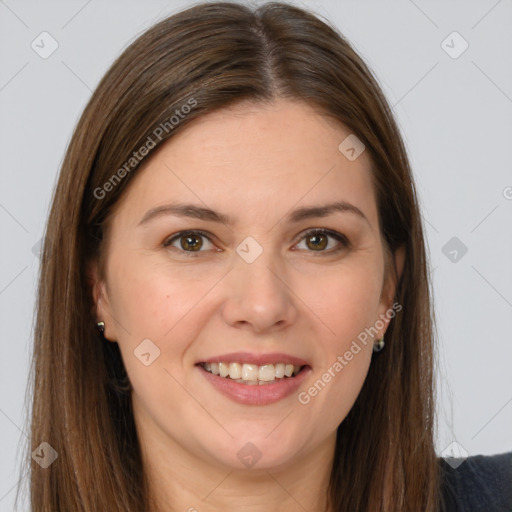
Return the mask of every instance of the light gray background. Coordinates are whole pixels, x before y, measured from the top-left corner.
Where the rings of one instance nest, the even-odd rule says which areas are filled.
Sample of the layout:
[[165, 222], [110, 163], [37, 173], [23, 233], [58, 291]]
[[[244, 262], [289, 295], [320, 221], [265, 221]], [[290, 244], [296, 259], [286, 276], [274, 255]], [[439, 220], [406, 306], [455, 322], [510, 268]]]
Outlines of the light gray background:
[[[512, 157], [512, 1], [500, 0], [436, 2], [423, 0], [377, 1], [318, 0], [293, 3], [311, 9], [333, 21], [373, 69], [394, 109], [406, 141], [422, 203], [431, 262], [440, 344], [438, 453], [444, 454], [454, 440], [458, 443], [454, 453], [489, 454], [512, 450], [512, 269]], [[0, 220], [2, 239], [0, 274], [1, 339], [0, 376], [0, 511], [11, 511], [19, 475], [18, 443], [26, 435], [25, 390], [31, 344], [34, 298], [39, 261], [33, 248], [40, 240], [58, 170], [73, 128], [92, 91], [109, 66], [126, 45], [157, 20], [192, 2], [138, 1], [79, 1], [43, 2], [0, 0], [0, 157], [1, 161]], [[43, 30], [49, 32], [60, 46], [48, 59], [42, 59], [30, 46]], [[469, 249], [464, 256], [459, 250], [455, 263], [442, 253], [444, 245], [455, 236]], [[442, 46], [457, 54], [463, 41], [448, 35], [456, 30], [470, 46], [457, 58], [450, 57]], [[444, 250], [453, 259], [453, 246]]]

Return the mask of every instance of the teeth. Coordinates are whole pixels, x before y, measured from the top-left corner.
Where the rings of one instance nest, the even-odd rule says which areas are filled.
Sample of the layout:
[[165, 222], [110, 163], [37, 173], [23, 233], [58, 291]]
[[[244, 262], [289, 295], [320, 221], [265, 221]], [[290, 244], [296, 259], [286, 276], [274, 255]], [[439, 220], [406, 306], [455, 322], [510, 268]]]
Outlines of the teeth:
[[257, 365], [249, 364], [243, 364], [242, 367], [242, 374], [241, 376], [242, 380], [247, 381], [256, 381], [258, 378], [258, 367]]
[[229, 377], [232, 379], [240, 379], [242, 376], [242, 368], [240, 364], [238, 363], [230, 363], [229, 366]]
[[270, 381], [275, 380], [276, 374], [275, 369], [273, 364], [269, 364], [261, 366], [260, 366], [258, 370], [258, 380], [263, 381]]
[[229, 365], [221, 362], [222, 363], [219, 363], [219, 374], [221, 377], [225, 377], [228, 376], [229, 372]]
[[204, 363], [203, 366], [206, 371], [219, 376], [232, 379], [238, 382], [250, 385], [260, 385], [274, 381], [277, 379], [289, 378], [296, 375], [300, 371], [302, 367], [284, 363], [270, 364], [265, 364], [260, 366], [253, 364], [233, 362], [229, 363], [222, 362], [218, 363]]

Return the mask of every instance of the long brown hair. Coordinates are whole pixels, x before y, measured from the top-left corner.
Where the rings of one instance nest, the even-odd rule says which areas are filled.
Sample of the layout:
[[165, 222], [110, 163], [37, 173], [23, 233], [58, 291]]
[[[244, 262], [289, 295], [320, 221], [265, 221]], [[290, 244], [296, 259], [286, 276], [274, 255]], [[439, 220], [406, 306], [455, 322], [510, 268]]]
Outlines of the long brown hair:
[[388, 251], [405, 246], [405, 267], [397, 288], [396, 299], [404, 309], [392, 320], [386, 334], [386, 348], [371, 363], [367, 379], [351, 411], [339, 427], [330, 484], [332, 509], [362, 512], [437, 511], [439, 495], [438, 465], [434, 447], [434, 407], [433, 403], [434, 325], [423, 231], [418, 202], [404, 145], [386, 100], [371, 72], [345, 39], [329, 23], [301, 9], [282, 3], [268, 3], [253, 9], [238, 3], [202, 3], [161, 21], [138, 38], [115, 61], [94, 92], [77, 125], [64, 159], [52, 203], [41, 260], [32, 369], [31, 451], [45, 441], [55, 449], [59, 458], [45, 470], [30, 458], [30, 490], [32, 511], [150, 511], [149, 493], [132, 412], [129, 385], [117, 344], [102, 342], [95, 329], [94, 305], [87, 276], [87, 262], [104, 256], [102, 241], [112, 209], [133, 177], [140, 162], [134, 155], [143, 145], [154, 150], [197, 117], [242, 101], [258, 103], [284, 98], [307, 102], [325, 115], [342, 123], [364, 143], [372, 162], [372, 174], [383, 238]]

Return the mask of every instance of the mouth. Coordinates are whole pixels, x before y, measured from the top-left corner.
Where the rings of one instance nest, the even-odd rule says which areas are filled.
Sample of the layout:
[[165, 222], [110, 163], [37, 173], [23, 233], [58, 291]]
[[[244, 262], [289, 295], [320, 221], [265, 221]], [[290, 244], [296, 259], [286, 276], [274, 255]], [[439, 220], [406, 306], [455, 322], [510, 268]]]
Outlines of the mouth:
[[241, 404], [256, 406], [268, 405], [284, 399], [296, 393], [312, 371], [312, 367], [306, 360], [283, 353], [263, 354], [255, 354], [247, 352], [239, 352], [237, 353], [225, 354], [199, 362], [195, 365], [209, 384], [219, 392], [230, 399]]
[[228, 379], [241, 384], [250, 385], [266, 385], [293, 378], [306, 369], [307, 365], [296, 365], [287, 362], [271, 363], [260, 365], [248, 363], [234, 362], [206, 362], [198, 364], [206, 371], [213, 375]]

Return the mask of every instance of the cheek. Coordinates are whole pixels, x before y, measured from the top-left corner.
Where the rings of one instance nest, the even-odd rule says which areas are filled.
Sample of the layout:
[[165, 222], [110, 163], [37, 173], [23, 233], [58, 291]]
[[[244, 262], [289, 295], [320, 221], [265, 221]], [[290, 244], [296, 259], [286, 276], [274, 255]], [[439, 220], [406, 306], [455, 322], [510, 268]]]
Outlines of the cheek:
[[376, 262], [367, 261], [341, 268], [338, 272], [331, 272], [327, 275], [317, 274], [315, 292], [309, 295], [308, 304], [323, 322], [317, 322], [324, 326], [317, 331], [316, 336], [321, 346], [321, 360], [308, 387], [304, 389], [299, 402], [324, 413], [327, 427], [334, 428], [346, 417], [357, 397], [364, 383], [372, 357], [373, 343], [371, 329], [379, 318], [378, 309], [381, 290], [382, 275]]
[[[131, 337], [136, 338], [153, 337], [160, 340], [167, 337], [192, 310], [194, 306], [207, 291], [207, 283], [198, 279], [193, 273], [176, 269], [170, 269], [160, 262], [154, 262], [150, 256], [135, 256], [112, 264], [111, 277], [113, 293], [111, 303], [119, 321], [125, 322]], [[119, 333], [123, 339], [126, 332]]]
[[[192, 340], [197, 337], [200, 324], [197, 320], [197, 305], [201, 298], [208, 291], [209, 283], [204, 281], [192, 282], [192, 274], [173, 271], [151, 261], [151, 257], [140, 256], [121, 260], [113, 258], [109, 278], [111, 285], [111, 304], [116, 326], [116, 335], [126, 369], [134, 386], [147, 384], [149, 379], [167, 377], [162, 371], [166, 369], [174, 373], [183, 363], [184, 356]], [[146, 367], [147, 362], [151, 363]]]
[[344, 352], [357, 337], [375, 324], [379, 317], [378, 313], [382, 286], [382, 273], [377, 261], [369, 259], [358, 261], [354, 260], [334, 270], [330, 269], [319, 272], [311, 283], [304, 284], [305, 289], [309, 287], [310, 292], [307, 296], [307, 303], [311, 310], [315, 312], [324, 325], [324, 331], [321, 339], [325, 340], [326, 351], [330, 354]]
[[116, 317], [116, 334], [123, 361], [133, 387], [136, 396], [140, 397], [144, 408], [158, 415], [156, 411], [170, 407], [177, 408], [184, 407], [189, 398], [179, 383], [184, 381], [183, 369], [187, 350], [200, 333], [201, 325], [200, 319], [201, 309], [198, 303], [212, 285], [208, 280], [199, 280], [190, 272], [171, 271], [147, 257], [143, 257], [113, 261], [109, 277], [112, 284], [112, 294], [111, 301], [113, 312]]

